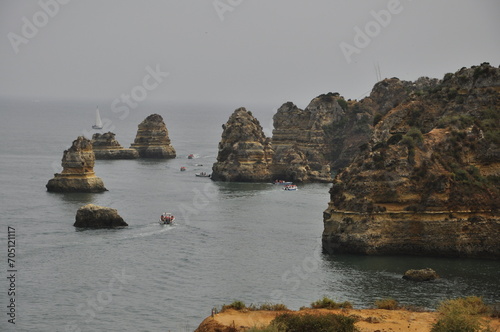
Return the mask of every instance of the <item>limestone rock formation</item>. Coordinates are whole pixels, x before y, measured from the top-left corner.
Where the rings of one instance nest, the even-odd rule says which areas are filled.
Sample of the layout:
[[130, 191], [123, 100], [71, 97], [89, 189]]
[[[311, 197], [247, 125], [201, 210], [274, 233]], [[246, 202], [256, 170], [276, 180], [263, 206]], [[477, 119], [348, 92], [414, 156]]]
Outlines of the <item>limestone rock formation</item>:
[[95, 133], [92, 138], [92, 144], [94, 153], [96, 159], [135, 159], [139, 157], [139, 152], [135, 149], [127, 149], [123, 148], [115, 138], [115, 134], [111, 132], [108, 132], [103, 134]]
[[69, 149], [64, 151], [62, 162], [63, 172], [55, 174], [53, 179], [49, 180], [46, 186], [47, 190], [51, 192], [100, 192], [108, 190], [104, 186], [103, 182], [100, 178], [96, 176], [93, 170], [95, 159], [91, 141], [81, 136], [74, 141]]
[[291, 102], [284, 103], [278, 110], [273, 119], [274, 131], [273, 129], [272, 145], [275, 153], [272, 162], [272, 172], [274, 178], [302, 182], [331, 182], [329, 152], [329, 143], [325, 134], [324, 128], [340, 118], [344, 112], [334, 96], [323, 95], [312, 100], [308, 107], [303, 111]]
[[112, 228], [116, 227], [129, 226], [118, 213], [116, 209], [94, 205], [95, 204], [88, 204], [79, 208], [76, 215], [76, 219], [74, 225], [75, 227], [90, 228]]
[[150, 158], [167, 159], [176, 157], [176, 152], [172, 145], [168, 135], [168, 131], [162, 117], [158, 114], [152, 114], [139, 124], [137, 134], [133, 144], [131, 144], [131, 148], [135, 149], [138, 151], [140, 158]]
[[271, 174], [269, 168], [272, 159], [273, 151], [271, 147], [270, 139], [265, 137], [263, 130], [258, 120], [254, 118], [252, 114], [242, 107], [234, 111], [225, 125], [223, 125], [223, 131], [216, 163], [214, 163], [212, 170], [212, 179], [216, 181], [255, 182], [267, 182], [271, 181]]
[[425, 80], [412, 88], [405, 99], [401, 101], [399, 93], [395, 106], [381, 115], [374, 128], [369, 141], [363, 145], [351, 163], [335, 177], [330, 193], [331, 199], [324, 216], [323, 249], [328, 252], [344, 252], [370, 254], [404, 254], [471, 257], [500, 258], [500, 247], [497, 240], [500, 236], [500, 69], [483, 64], [447, 75], [437, 83], [433, 80]]
[[427, 268], [426, 269], [422, 269], [416, 270], [412, 269], [405, 272], [402, 278], [407, 280], [416, 281], [431, 281], [437, 279], [439, 279], [439, 275], [433, 269]]

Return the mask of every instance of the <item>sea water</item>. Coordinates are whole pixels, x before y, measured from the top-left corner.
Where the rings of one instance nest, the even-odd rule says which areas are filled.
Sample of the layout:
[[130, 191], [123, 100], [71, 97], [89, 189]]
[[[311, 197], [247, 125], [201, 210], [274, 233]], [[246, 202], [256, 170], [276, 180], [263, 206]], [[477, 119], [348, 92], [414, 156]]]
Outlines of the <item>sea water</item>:
[[[197, 172], [210, 172], [216, 158], [222, 127], [234, 109], [245, 106], [259, 119], [266, 134], [271, 135], [272, 117], [279, 105], [230, 105], [175, 103], [142, 104], [128, 114], [113, 114], [102, 101], [99, 107], [106, 131], [112, 130], [123, 147], [129, 147], [135, 136], [138, 124], [151, 113], [159, 113], [164, 119], [178, 157], [170, 160], [96, 160], [95, 171], [109, 191], [96, 194], [74, 194], [48, 193], [44, 185], [61, 167], [62, 154], [80, 134], [91, 135], [96, 101], [22, 101], [2, 100], [0, 104], [0, 146], [1, 212], [0, 331], [193, 331], [213, 308], [239, 300], [248, 304], [283, 303], [293, 310], [326, 296], [338, 301], [349, 301], [357, 308], [371, 307], [377, 299], [391, 297], [404, 304], [433, 308], [443, 299], [472, 295], [483, 296], [486, 302], [500, 302], [500, 262], [485, 260], [412, 257], [403, 256], [375, 257], [352, 255], [324, 255], [321, 250], [322, 216], [329, 199], [329, 184], [299, 184], [298, 191], [283, 191], [280, 186], [264, 183], [251, 184], [218, 182], [195, 176]], [[111, 230], [80, 230], [73, 227], [77, 208], [89, 203], [115, 208], [130, 226]], [[433, 282], [419, 283], [405, 281], [401, 277], [408, 268], [434, 268], [442, 278]], [[15, 235], [15, 295], [9, 295], [8, 236], [13, 228]], [[156, 223], [161, 212], [171, 212], [177, 217], [175, 226], [163, 226]], [[13, 298], [15, 302], [15, 325], [9, 322], [9, 306]], [[194, 154], [197, 158], [187, 159], [188, 154]]]

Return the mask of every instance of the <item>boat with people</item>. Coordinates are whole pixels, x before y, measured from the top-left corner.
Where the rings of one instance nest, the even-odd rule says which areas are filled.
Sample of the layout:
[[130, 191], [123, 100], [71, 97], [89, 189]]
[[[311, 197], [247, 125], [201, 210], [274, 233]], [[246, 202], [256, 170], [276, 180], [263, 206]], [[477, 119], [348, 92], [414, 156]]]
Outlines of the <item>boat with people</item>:
[[275, 180], [273, 184], [278, 185], [290, 185], [293, 183], [288, 181], [282, 180]]
[[188, 157], [188, 159], [193, 159], [194, 158], [194, 154], [189, 154]]
[[170, 213], [165, 212], [160, 216], [159, 223], [159, 224], [164, 225], [169, 225], [173, 224], [175, 220], [175, 216]]
[[205, 172], [201, 172], [199, 173], [195, 173], [195, 176], [200, 177], [211, 177], [211, 174], [209, 174]]
[[296, 185], [291, 184], [289, 185], [285, 185], [283, 188], [283, 190], [290, 191], [294, 191], [298, 189]]
[[186, 167], [182, 166], [180, 169], [180, 171], [185, 171], [188, 169]]

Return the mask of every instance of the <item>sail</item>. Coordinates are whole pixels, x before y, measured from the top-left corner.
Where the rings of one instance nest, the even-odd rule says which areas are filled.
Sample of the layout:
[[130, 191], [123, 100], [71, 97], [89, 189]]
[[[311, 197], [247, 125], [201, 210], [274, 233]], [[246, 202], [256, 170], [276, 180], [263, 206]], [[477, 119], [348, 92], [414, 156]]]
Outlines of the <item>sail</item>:
[[96, 118], [95, 125], [92, 127], [95, 129], [101, 129], [103, 126], [100, 116], [99, 110], [97, 106], [96, 111]]

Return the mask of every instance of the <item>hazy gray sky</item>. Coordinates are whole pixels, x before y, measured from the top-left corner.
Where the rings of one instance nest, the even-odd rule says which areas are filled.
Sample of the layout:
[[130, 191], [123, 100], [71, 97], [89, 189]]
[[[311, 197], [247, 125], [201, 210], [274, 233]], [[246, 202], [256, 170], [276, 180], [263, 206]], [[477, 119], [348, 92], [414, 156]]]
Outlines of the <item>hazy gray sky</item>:
[[382, 76], [413, 80], [421, 76], [442, 78], [445, 73], [485, 62], [498, 66], [500, 62], [500, 0], [477, 1], [383, 0], [378, 1], [290, 0], [71, 0], [10, 1], [0, 0], [0, 97], [47, 98], [80, 98], [133, 103], [144, 100], [212, 101], [249, 102], [272, 102], [278, 106], [283, 102], [292, 101], [303, 107], [314, 97], [322, 93], [338, 91], [347, 98], [363, 97], [378, 79], [374, 68], [377, 63]]

